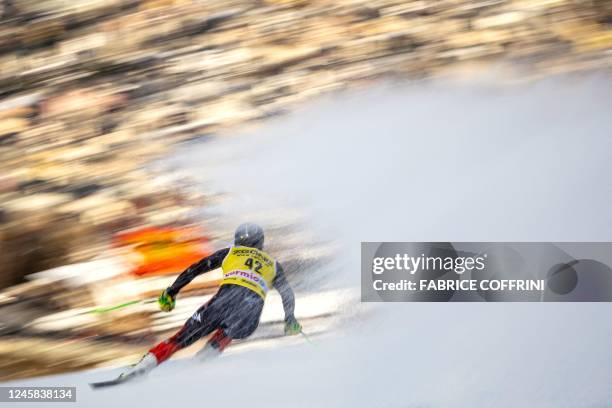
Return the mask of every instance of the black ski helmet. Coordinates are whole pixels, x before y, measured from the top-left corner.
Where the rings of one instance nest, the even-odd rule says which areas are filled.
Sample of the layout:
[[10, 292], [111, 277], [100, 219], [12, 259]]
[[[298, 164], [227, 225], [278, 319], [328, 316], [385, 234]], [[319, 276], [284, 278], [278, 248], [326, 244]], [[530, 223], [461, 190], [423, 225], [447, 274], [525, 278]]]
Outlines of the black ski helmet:
[[263, 230], [259, 225], [252, 223], [244, 223], [237, 228], [235, 232], [234, 244], [237, 246], [242, 246], [253, 247], [261, 250], [263, 248], [264, 238], [264, 234]]

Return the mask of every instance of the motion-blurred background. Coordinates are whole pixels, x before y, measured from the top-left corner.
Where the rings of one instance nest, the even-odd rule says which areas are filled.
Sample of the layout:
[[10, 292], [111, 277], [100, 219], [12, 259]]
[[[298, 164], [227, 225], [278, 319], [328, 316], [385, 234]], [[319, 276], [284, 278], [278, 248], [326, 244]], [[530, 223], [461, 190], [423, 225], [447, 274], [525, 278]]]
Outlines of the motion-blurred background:
[[[510, 64], [521, 73], [512, 79], [529, 80], [553, 75], [608, 71], [612, 65], [612, 2], [605, 0], [445, 0], [431, 1], [357, 0], [263, 1], [127, 0], [4, 0], [0, 2], [0, 368], [0, 381], [128, 362], [159, 337], [176, 329], [216, 288], [218, 276], [202, 277], [185, 289], [177, 313], [168, 318], [147, 305], [125, 303], [154, 297], [188, 265], [231, 241], [232, 222], [221, 220], [205, 209], [223, 203], [225, 196], [204, 190], [184, 172], [158, 164], [175, 146], [227, 135], [293, 109], [319, 95], [373, 84], [382, 79], [421, 80], [460, 71]], [[330, 255], [324, 250], [299, 251], [273, 239], [271, 247], [299, 273]], [[268, 215], [267, 226], [286, 235], [300, 223], [300, 216], [289, 210]], [[302, 319], [319, 319], [333, 312], [333, 303], [319, 299], [302, 310]], [[264, 316], [263, 326], [276, 324], [278, 315]], [[291, 277], [300, 290], [299, 276]]]

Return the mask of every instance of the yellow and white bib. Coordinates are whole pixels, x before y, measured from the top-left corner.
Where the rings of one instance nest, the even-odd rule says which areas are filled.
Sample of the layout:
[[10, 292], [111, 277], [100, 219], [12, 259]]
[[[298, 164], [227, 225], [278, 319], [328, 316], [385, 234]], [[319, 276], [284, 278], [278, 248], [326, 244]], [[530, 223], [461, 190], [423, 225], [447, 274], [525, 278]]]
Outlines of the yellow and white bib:
[[276, 261], [269, 255], [263, 251], [255, 248], [240, 246], [230, 248], [229, 252], [224, 259], [221, 266], [223, 273], [223, 277], [221, 285], [232, 284], [245, 287], [255, 292], [264, 300], [269, 289], [272, 288], [274, 279], [276, 275]]

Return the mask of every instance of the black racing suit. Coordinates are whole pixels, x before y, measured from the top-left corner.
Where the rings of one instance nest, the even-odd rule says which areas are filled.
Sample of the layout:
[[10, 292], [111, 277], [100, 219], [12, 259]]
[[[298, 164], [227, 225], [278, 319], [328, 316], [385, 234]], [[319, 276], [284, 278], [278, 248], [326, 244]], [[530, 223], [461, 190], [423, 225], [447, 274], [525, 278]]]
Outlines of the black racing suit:
[[[229, 284], [221, 286], [217, 293], [194, 313], [179, 332], [170, 339], [180, 348], [186, 347], [217, 329], [221, 329], [229, 339], [239, 339], [246, 338], [254, 332], [258, 325], [264, 303], [263, 299], [256, 293], [246, 287]], [[199, 275], [211, 271], [220, 267], [230, 248], [224, 248], [192, 265], [178, 276], [174, 283], [167, 290], [168, 295], [175, 297], [181, 289]], [[282, 266], [277, 261], [276, 268], [276, 274], [272, 286], [277, 289], [281, 296], [286, 322], [294, 318], [294, 309], [295, 301], [294, 294], [286, 279]]]

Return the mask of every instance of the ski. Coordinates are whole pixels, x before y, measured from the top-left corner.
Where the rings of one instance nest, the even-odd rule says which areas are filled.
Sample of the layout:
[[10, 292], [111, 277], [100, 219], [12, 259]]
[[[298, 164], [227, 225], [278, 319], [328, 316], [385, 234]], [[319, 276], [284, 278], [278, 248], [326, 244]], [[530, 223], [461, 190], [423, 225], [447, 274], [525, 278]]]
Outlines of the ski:
[[117, 377], [116, 379], [104, 381], [89, 383], [90, 387], [93, 389], [103, 388], [106, 387], [118, 385], [123, 383], [135, 377], [137, 375], [133, 374], [132, 375], [122, 376]]
[[141, 359], [138, 363], [132, 366], [126, 371], [114, 380], [90, 383], [89, 385], [94, 389], [117, 385], [121, 384], [135, 377], [142, 376], [146, 374], [157, 365], [157, 361], [154, 355], [150, 353], [146, 353]]

